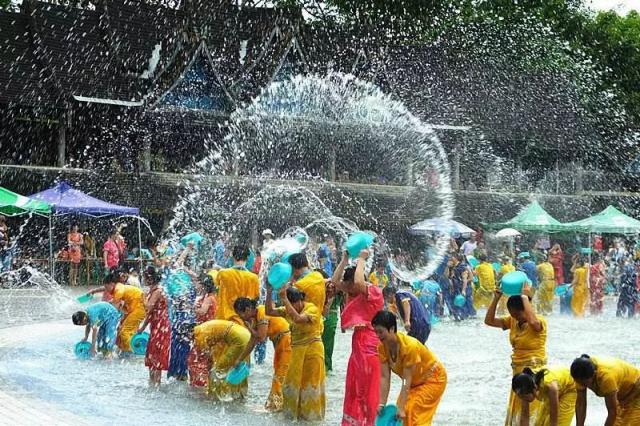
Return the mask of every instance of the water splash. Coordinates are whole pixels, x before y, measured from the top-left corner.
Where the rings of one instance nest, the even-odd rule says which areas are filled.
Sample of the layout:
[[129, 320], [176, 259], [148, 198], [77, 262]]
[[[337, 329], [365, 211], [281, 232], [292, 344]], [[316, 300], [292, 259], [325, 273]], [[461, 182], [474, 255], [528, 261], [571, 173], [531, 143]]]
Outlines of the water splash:
[[[380, 255], [408, 259], [394, 262], [394, 271], [404, 282], [426, 277], [437, 267], [448, 241], [448, 235], [435, 235], [431, 238], [411, 235], [407, 230], [413, 221], [427, 217], [451, 217], [454, 208], [447, 157], [433, 130], [414, 116], [398, 101], [383, 93], [375, 86], [348, 75], [331, 73], [327, 76], [297, 76], [287, 81], [274, 83], [248, 106], [233, 113], [228, 124], [229, 132], [222, 145], [209, 145], [209, 154], [195, 165], [192, 172], [202, 177], [197, 183], [188, 185], [177, 206], [170, 228], [173, 232], [185, 232], [195, 229], [204, 229], [214, 238], [224, 231], [230, 232], [235, 240], [256, 242], [258, 229], [270, 227], [280, 232], [295, 225], [317, 236], [328, 234], [341, 241], [357, 228], [370, 229], [386, 237]], [[209, 183], [212, 175], [219, 178], [214, 188]], [[404, 202], [396, 203], [398, 193]]]

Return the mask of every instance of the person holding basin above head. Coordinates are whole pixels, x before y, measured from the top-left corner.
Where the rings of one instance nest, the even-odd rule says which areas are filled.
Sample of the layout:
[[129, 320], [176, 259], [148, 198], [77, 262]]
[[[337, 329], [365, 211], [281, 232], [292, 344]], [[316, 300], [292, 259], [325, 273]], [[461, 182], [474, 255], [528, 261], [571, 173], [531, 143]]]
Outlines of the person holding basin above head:
[[318, 421], [324, 419], [326, 403], [325, 390], [325, 378], [324, 349], [321, 338], [323, 329], [322, 316], [321, 312], [314, 303], [305, 302], [305, 293], [296, 288], [285, 285], [279, 289], [279, 297], [285, 306], [274, 309], [272, 299], [272, 287], [268, 285], [265, 305], [266, 315], [285, 318], [290, 325], [292, 356], [283, 387], [284, 409], [285, 415], [288, 419]]
[[371, 323], [380, 342], [378, 346], [378, 353], [381, 369], [379, 412], [383, 409], [388, 399], [390, 387], [390, 376], [391, 370], [402, 379], [403, 383], [397, 402], [397, 416], [401, 419], [404, 426], [427, 426], [431, 423], [446, 387], [447, 381], [447, 374], [445, 368], [431, 351], [419, 341], [402, 333], [397, 332], [397, 324], [395, 315], [387, 311], [379, 311], [373, 318]]
[[342, 258], [335, 271], [332, 280], [336, 288], [348, 295], [348, 301], [341, 314], [341, 326], [343, 330], [353, 328], [351, 356], [349, 358], [346, 377], [342, 425], [345, 426], [374, 424], [379, 400], [380, 374], [380, 364], [377, 353], [378, 340], [371, 322], [376, 313], [385, 308], [381, 288], [365, 281], [366, 260], [369, 256], [369, 250], [362, 250], [358, 256], [356, 266], [348, 266], [348, 252], [343, 252]]
[[313, 303], [321, 314], [323, 311], [326, 299], [326, 289], [324, 276], [319, 271], [312, 271], [309, 267], [307, 256], [303, 253], [295, 253], [290, 256], [288, 260], [293, 269], [293, 275], [294, 285], [292, 285], [305, 294], [305, 303]]
[[604, 426], [633, 426], [640, 425], [640, 369], [622, 360], [616, 358], [595, 356], [591, 357], [584, 354], [573, 361], [570, 369], [571, 375], [577, 384], [576, 419], [576, 426], [585, 426], [587, 407], [586, 389], [590, 389], [599, 397], [604, 398], [608, 414]]
[[576, 397], [576, 386], [568, 368], [564, 367], [548, 367], [535, 372], [529, 368], [525, 368], [522, 373], [515, 375], [512, 380], [512, 391], [520, 398], [522, 407], [519, 426], [529, 426], [529, 404], [537, 400], [540, 404], [534, 426], [571, 426], [575, 411]]
[[[504, 330], [509, 330], [509, 337], [513, 350], [512, 357], [512, 376], [523, 372], [525, 368], [536, 370], [545, 366], [547, 362], [546, 349], [547, 327], [546, 321], [541, 315], [536, 315], [531, 304], [529, 285], [525, 282], [522, 288], [522, 294], [509, 297], [507, 301], [508, 316], [496, 318], [496, 309], [503, 294], [501, 290], [497, 288], [492, 302], [487, 311], [485, 318], [486, 325]], [[513, 390], [510, 393], [505, 426], [518, 425], [521, 414], [521, 404]], [[539, 403], [535, 400], [529, 403], [529, 412], [530, 418], [535, 417]]]
[[91, 332], [92, 334], [92, 339], [90, 352], [94, 357], [99, 349], [106, 357], [110, 357], [113, 349], [116, 343], [118, 325], [122, 314], [111, 304], [107, 302], [99, 302], [90, 306], [84, 311], [75, 312], [72, 316], [72, 322], [76, 325], [85, 325], [85, 335], [82, 341], [87, 341]]

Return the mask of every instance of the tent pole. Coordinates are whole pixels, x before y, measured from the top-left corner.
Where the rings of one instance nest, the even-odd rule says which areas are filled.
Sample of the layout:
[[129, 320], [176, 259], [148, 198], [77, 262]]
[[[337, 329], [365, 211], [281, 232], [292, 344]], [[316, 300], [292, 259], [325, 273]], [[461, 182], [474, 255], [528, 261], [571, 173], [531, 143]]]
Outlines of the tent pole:
[[140, 282], [143, 286], [144, 284], [143, 267], [142, 249], [141, 228], [141, 220], [139, 216], [138, 217], [138, 234], [139, 252], [138, 250], [139, 258], [139, 272]]
[[53, 223], [52, 224], [53, 219], [53, 215], [51, 213], [49, 216], [49, 261], [50, 265], [49, 266], [51, 277], [55, 282], [55, 268], [54, 264], [53, 245], [53, 237], [52, 233]]

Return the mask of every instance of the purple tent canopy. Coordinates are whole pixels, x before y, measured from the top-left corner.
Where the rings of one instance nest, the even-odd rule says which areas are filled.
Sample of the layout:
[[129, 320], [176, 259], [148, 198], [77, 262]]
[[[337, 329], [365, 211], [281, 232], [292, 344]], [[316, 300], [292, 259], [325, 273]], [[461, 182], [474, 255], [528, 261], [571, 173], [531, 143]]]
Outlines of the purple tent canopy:
[[64, 181], [49, 189], [29, 196], [29, 198], [44, 201], [51, 205], [54, 214], [61, 215], [77, 213], [92, 216], [123, 215], [130, 215], [139, 216], [139, 209], [131, 207], [122, 206], [106, 202], [90, 196], [74, 188]]

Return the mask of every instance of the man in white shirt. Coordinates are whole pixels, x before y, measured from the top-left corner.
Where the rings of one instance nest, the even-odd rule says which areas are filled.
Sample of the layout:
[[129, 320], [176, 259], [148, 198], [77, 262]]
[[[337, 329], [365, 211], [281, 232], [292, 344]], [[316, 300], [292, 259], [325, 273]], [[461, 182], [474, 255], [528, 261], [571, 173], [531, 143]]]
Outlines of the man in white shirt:
[[472, 233], [470, 239], [464, 242], [461, 247], [460, 250], [465, 256], [473, 255], [474, 252], [477, 247], [476, 237], [476, 233]]

